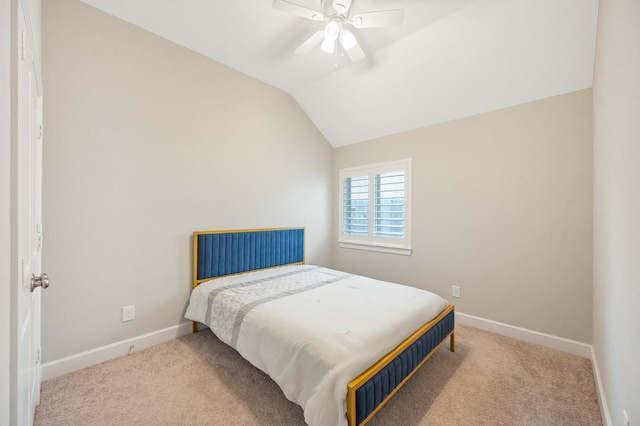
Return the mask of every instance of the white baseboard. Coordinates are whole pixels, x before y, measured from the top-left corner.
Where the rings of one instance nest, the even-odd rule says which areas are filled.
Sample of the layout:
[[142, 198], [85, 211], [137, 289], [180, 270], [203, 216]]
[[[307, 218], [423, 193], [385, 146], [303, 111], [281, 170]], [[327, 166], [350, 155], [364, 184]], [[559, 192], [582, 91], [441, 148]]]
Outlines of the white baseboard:
[[612, 422], [605, 395], [603, 384], [601, 380], [599, 368], [595, 352], [592, 345], [515, 326], [462, 313], [456, 311], [455, 316], [456, 322], [465, 325], [471, 326], [498, 334], [518, 339], [565, 352], [591, 360], [594, 377], [603, 426], [612, 426]]
[[598, 398], [599, 403], [600, 407], [603, 426], [611, 426], [613, 425], [605, 395], [604, 388], [601, 378], [600, 372], [595, 352], [592, 346], [591, 353], [591, 357], [592, 365]]
[[192, 322], [185, 322], [181, 324], [111, 344], [56, 360], [42, 364], [42, 381], [47, 380], [118, 357], [128, 354], [132, 345], [133, 347], [132, 351], [136, 351], [185, 335], [191, 333], [192, 329]]
[[456, 322], [464, 325], [468, 325], [498, 334], [514, 338], [565, 352], [585, 358], [591, 359], [592, 351], [591, 345], [576, 341], [531, 330], [499, 322], [478, 317], [466, 314], [456, 311], [455, 316]]

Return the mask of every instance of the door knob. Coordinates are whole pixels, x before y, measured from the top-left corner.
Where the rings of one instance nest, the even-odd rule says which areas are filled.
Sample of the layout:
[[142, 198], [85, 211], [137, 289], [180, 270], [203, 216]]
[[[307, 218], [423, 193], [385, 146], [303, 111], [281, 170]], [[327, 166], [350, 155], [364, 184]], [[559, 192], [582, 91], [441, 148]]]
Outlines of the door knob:
[[35, 274], [32, 274], [31, 282], [31, 286], [30, 287], [32, 293], [34, 291], [36, 287], [41, 287], [44, 289], [48, 288], [50, 282], [47, 274], [43, 273], [40, 277], [36, 277]]

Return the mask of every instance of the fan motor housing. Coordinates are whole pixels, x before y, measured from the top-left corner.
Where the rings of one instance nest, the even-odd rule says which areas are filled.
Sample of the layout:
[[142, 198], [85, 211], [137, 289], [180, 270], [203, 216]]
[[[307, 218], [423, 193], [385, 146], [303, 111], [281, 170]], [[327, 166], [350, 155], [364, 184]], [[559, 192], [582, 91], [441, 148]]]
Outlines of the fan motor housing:
[[343, 16], [347, 16], [349, 12], [351, 6], [354, 0], [324, 0], [322, 5], [326, 15], [331, 16], [338, 14]]

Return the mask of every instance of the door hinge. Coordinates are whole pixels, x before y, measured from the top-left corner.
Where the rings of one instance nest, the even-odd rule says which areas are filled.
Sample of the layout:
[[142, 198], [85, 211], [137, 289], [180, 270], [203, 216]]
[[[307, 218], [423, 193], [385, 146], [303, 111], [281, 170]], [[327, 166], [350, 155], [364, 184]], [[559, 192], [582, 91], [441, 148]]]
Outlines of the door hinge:
[[26, 58], [26, 33], [25, 31], [21, 31], [20, 38], [20, 59], [25, 60]]
[[41, 251], [42, 250], [43, 238], [42, 229], [42, 225], [43, 224], [39, 223], [35, 225], [36, 241], [36, 247], [37, 251]]
[[36, 357], [35, 362], [36, 364], [40, 364], [41, 362], [41, 348], [37, 348], [36, 351]]
[[44, 125], [40, 124], [38, 130], [38, 139], [42, 140], [43, 138], [43, 126]]

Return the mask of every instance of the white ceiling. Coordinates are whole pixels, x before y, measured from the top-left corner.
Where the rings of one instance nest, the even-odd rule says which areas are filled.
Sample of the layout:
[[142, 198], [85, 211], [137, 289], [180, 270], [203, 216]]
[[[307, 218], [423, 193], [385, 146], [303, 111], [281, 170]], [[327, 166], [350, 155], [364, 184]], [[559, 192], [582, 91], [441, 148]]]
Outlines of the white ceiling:
[[[598, 6], [598, 0], [354, 0], [353, 12], [399, 8], [406, 10], [402, 27], [353, 30], [368, 57], [353, 64], [347, 58], [323, 53], [318, 47], [306, 55], [294, 55], [295, 48], [323, 26], [323, 22], [312, 21], [273, 9], [269, 0], [81, 0], [97, 8], [290, 93], [333, 146], [337, 147], [518, 104], [591, 87], [593, 74]], [[298, 3], [321, 11], [320, 0], [292, 0]]]

